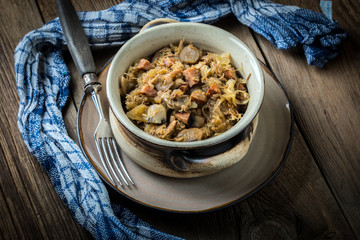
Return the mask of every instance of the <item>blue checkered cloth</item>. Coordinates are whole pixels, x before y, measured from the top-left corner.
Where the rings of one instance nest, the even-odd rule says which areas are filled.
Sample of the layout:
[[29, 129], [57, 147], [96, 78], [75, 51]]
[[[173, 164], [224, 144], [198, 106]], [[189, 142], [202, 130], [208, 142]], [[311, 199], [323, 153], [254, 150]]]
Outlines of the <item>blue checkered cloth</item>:
[[[77, 144], [68, 136], [61, 112], [68, 98], [70, 75], [63, 58], [62, 52], [66, 47], [59, 19], [54, 19], [42, 27], [27, 34], [20, 42], [15, 50], [15, 71], [20, 102], [18, 117], [18, 127], [30, 152], [35, 155], [49, 176], [55, 189], [69, 209], [78, 223], [86, 229], [97, 239], [180, 239], [174, 236], [156, 230], [121, 206], [111, 204], [106, 188], [93, 167], [88, 162]], [[285, 49], [302, 44], [308, 63], [321, 67], [338, 52], [336, 47], [346, 36], [335, 21], [330, 20], [318, 13], [293, 6], [285, 6], [267, 1], [251, 0], [207, 1], [175, 0], [126, 1], [103, 11], [91, 12], [79, 12], [78, 15], [93, 48], [98, 48], [122, 44], [138, 32], [145, 23], [157, 18], [170, 18], [182, 21], [212, 23], [233, 12], [241, 23], [248, 26], [274, 44], [277, 48]]]

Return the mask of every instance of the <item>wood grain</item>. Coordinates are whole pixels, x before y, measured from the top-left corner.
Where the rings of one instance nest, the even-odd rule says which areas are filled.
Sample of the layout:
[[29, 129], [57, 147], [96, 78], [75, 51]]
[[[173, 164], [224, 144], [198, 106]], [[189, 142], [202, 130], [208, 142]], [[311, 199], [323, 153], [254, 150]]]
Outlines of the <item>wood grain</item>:
[[[356, 235], [360, 234], [358, 223], [360, 216], [360, 206], [359, 202], [360, 196], [360, 143], [360, 113], [359, 109], [360, 99], [360, 57], [359, 30], [360, 19], [359, 15], [354, 13], [354, 9], [360, 9], [359, 1], [343, 1], [334, 3], [334, 19], [339, 21], [340, 25], [351, 35], [340, 47], [340, 55], [321, 70], [313, 66], [307, 66], [302, 51], [298, 49], [294, 49], [287, 51], [278, 51], [261, 36], [255, 35], [265, 55], [268, 63], [287, 90], [294, 108], [297, 122], [317, 163], [329, 186]], [[319, 11], [318, 7], [314, 1], [303, 1], [302, 7]]]
[[[307, 66], [301, 48], [296, 48], [286, 51], [276, 50], [268, 41], [237, 22], [236, 17], [230, 16], [220, 21], [217, 25], [233, 33], [248, 45], [258, 58], [266, 62], [274, 72], [287, 91], [293, 107], [296, 121], [293, 144], [287, 161], [276, 177], [264, 188], [244, 201], [214, 212], [198, 214], [176, 214], [150, 209], [125, 199], [109, 188], [109, 193], [113, 202], [128, 208], [144, 220], [163, 231], [190, 239], [355, 239], [359, 236], [360, 206], [358, 202], [360, 198], [360, 166], [359, 157], [360, 115], [358, 108], [360, 101], [359, 16], [355, 10], [360, 8], [358, 0], [333, 1], [334, 7], [334, 17], [352, 36], [342, 45], [340, 55], [323, 69]], [[87, 239], [92, 237], [74, 221], [69, 211], [54, 190], [48, 177], [36, 159], [28, 151], [22, 139], [16, 124], [19, 101], [16, 89], [13, 54], [17, 43], [27, 32], [40, 27], [57, 16], [53, 1], [39, 0], [22, 1], [18, 0], [0, 0], [2, 7], [0, 11], [0, 84], [5, 87], [0, 88], [0, 239]], [[69, 54], [65, 51], [64, 56], [71, 72], [71, 94], [68, 104], [63, 112], [69, 135], [76, 140], [76, 111], [83, 88], [83, 84], [77, 73]], [[89, 0], [71, 0], [77, 10], [99, 10], [108, 8], [121, 1]], [[111, 48], [104, 51], [93, 51], [98, 70], [119, 48]], [[317, 1], [309, 1], [282, 0], [276, 2], [295, 5], [320, 11]]]

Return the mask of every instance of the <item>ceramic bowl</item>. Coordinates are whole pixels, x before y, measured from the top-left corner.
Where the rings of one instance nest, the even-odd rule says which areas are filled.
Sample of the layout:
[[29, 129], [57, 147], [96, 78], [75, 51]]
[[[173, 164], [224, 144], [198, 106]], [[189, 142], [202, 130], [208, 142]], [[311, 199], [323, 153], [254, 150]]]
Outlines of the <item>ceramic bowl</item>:
[[[264, 79], [262, 70], [257, 59], [248, 47], [234, 35], [215, 26], [198, 23], [167, 23], [147, 29], [130, 39], [116, 54], [111, 63], [107, 77], [106, 90], [110, 108], [110, 124], [116, 139], [123, 151], [134, 161], [141, 166], [151, 171], [162, 175], [176, 177], [194, 177], [206, 175], [220, 170], [230, 166], [241, 160], [247, 152], [257, 125], [257, 116], [264, 97]], [[199, 48], [220, 54], [226, 52], [230, 53], [233, 66], [237, 69], [242, 69], [243, 76], [251, 75], [247, 85], [250, 98], [247, 109], [241, 120], [230, 129], [218, 135], [204, 140], [189, 142], [177, 142], [160, 139], [150, 135], [140, 129], [126, 116], [122, 103], [123, 99], [120, 95], [119, 84], [121, 77], [136, 60], [153, 55], [156, 51], [170, 44], [177, 44], [182, 38]], [[237, 151], [231, 151], [236, 146]]]

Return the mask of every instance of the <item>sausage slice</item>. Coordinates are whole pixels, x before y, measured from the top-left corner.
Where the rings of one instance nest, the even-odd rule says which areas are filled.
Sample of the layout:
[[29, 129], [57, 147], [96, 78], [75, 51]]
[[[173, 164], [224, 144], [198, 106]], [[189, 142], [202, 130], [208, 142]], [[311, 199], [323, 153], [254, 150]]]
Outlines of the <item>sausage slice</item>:
[[187, 45], [189, 46], [184, 47], [181, 52], [180, 51], [179, 57], [181, 61], [181, 62], [189, 64], [193, 64], [197, 62], [199, 60], [200, 56], [200, 52], [198, 49], [191, 45]]

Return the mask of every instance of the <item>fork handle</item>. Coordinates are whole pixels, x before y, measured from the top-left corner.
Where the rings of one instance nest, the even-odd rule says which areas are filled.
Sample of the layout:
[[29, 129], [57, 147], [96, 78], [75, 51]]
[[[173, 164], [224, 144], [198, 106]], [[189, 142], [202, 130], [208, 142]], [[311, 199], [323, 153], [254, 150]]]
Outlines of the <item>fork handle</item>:
[[[88, 73], [95, 73], [96, 69], [92, 54], [90, 50], [88, 39], [86, 35], [75, 10], [70, 0], [56, 0], [56, 6], [60, 21], [67, 44], [69, 50], [79, 73], [82, 78]], [[96, 79], [91, 81], [97, 81]]]

